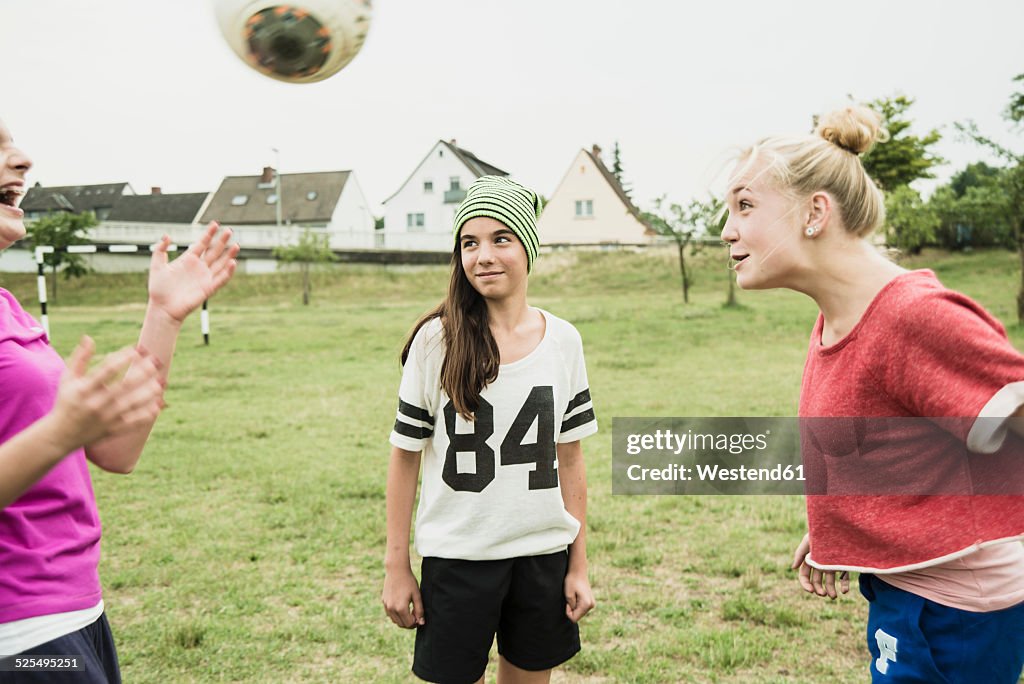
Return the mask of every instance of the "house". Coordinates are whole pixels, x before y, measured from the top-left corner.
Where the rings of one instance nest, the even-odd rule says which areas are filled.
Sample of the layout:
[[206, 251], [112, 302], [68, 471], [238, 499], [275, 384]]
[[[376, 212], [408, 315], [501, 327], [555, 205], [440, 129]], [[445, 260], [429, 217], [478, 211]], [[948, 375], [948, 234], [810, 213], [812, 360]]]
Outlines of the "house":
[[466, 190], [473, 181], [484, 175], [509, 176], [507, 172], [482, 160], [468, 150], [457, 146], [455, 139], [448, 141], [439, 140], [397, 191], [385, 200], [385, 219], [381, 239], [377, 246], [389, 249], [410, 250], [451, 251], [454, 245], [451, 234], [455, 213], [466, 194]]
[[600, 148], [595, 144], [590, 151], [581, 149], [548, 202], [538, 222], [538, 232], [542, 245], [575, 244], [638, 244], [650, 242], [657, 235], [642, 218], [640, 212], [627, 195], [618, 181], [602, 161]]
[[176, 244], [187, 245], [198, 237], [199, 228], [196, 221], [202, 208], [210, 196], [209, 192], [173, 194], [162, 192], [161, 188], [153, 187], [150, 195], [124, 195], [120, 197], [104, 220], [90, 231], [92, 241], [105, 243], [154, 244], [166, 233]]
[[240, 247], [265, 248], [294, 243], [301, 229], [309, 228], [328, 234], [331, 248], [370, 248], [374, 246], [374, 218], [369, 205], [352, 171], [337, 171], [283, 174], [277, 175], [273, 167], [265, 167], [261, 175], [225, 177], [201, 213], [200, 225], [215, 220], [231, 228]]
[[25, 214], [25, 219], [30, 222], [50, 213], [59, 212], [80, 213], [91, 210], [99, 221], [105, 220], [116, 203], [122, 196], [135, 194], [130, 185], [125, 182], [93, 185], [43, 187], [38, 183], [29, 189], [20, 205]]

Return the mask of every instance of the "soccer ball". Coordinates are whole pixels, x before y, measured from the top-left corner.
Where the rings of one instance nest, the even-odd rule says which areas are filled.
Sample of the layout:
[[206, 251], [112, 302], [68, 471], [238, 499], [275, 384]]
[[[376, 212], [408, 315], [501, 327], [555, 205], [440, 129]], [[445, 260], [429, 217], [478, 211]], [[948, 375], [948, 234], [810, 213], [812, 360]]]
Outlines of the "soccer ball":
[[361, 49], [369, 28], [372, 13], [371, 0], [295, 0], [295, 4], [279, 4], [273, 0], [212, 0], [220, 29], [232, 50], [250, 66], [267, 76], [290, 83], [310, 83], [328, 78], [348, 64]]

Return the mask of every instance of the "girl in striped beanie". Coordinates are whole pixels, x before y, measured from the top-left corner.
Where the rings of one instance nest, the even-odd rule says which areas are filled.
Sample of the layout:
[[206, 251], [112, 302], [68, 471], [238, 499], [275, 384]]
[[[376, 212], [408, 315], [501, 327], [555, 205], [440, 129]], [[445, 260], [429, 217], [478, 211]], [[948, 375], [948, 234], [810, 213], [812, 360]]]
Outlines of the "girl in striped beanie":
[[[416, 324], [402, 352], [403, 371], [388, 474], [386, 575], [382, 598], [386, 612], [398, 626], [417, 629], [413, 672], [427, 681], [478, 681], [483, 677], [494, 636], [498, 637], [499, 679], [545, 681], [552, 668], [571, 658], [580, 648], [577, 621], [595, 605], [588, 579], [585, 539], [586, 479], [580, 439], [597, 432], [579, 333], [569, 322], [527, 304], [527, 278], [539, 251], [536, 223], [542, 204], [535, 192], [504, 177], [485, 176], [472, 183], [454, 221], [454, 247], [448, 297]], [[423, 559], [420, 585], [412, 573], [408, 543], [412, 511], [421, 461], [423, 473], [414, 544]]]

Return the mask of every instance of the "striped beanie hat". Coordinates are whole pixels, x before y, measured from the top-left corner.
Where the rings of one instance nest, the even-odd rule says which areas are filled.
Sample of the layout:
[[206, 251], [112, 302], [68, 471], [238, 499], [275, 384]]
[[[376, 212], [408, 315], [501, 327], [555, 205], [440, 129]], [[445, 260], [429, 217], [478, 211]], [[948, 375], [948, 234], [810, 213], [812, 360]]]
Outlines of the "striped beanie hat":
[[536, 222], [541, 212], [543, 204], [541, 198], [533, 191], [516, 182], [504, 177], [491, 175], [478, 178], [468, 187], [466, 196], [456, 214], [454, 224], [454, 237], [457, 242], [463, 224], [471, 219], [479, 217], [488, 217], [498, 220], [514, 232], [525, 248], [528, 260], [528, 272], [532, 270], [533, 264], [538, 255], [539, 241]]

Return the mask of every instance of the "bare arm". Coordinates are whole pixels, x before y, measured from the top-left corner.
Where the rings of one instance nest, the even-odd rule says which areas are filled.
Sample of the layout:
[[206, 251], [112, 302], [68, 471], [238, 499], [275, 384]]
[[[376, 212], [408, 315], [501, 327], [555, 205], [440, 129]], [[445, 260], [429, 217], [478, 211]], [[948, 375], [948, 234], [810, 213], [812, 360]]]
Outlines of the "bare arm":
[[424, 614], [420, 592], [411, 568], [409, 545], [413, 507], [419, 475], [421, 452], [411, 452], [392, 446], [388, 470], [386, 500], [387, 534], [385, 558], [385, 580], [382, 595], [382, 602], [386, 612], [393, 622], [400, 627], [411, 628], [424, 623]]
[[588, 567], [586, 543], [586, 525], [587, 487], [585, 465], [581, 444], [579, 440], [557, 445], [559, 482], [563, 501], [567, 511], [580, 522], [580, 530], [575, 540], [569, 547], [568, 569], [565, 582], [566, 614], [575, 623], [595, 606], [595, 602], [588, 578]]
[[[238, 245], [227, 245], [231, 235], [229, 230], [218, 232], [218, 225], [212, 222], [199, 240], [174, 262], [168, 263], [169, 238], [165, 235], [154, 251], [149, 275], [149, 300], [138, 344], [154, 361], [159, 370], [159, 380], [165, 388], [178, 335], [185, 318], [226, 283], [234, 272]], [[127, 473], [134, 469], [156, 420], [155, 414], [152, 420], [110, 437], [87, 445], [86, 452], [89, 459], [99, 467], [112, 472]], [[133, 366], [128, 373], [129, 378], [137, 371]]]

